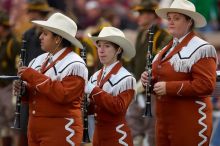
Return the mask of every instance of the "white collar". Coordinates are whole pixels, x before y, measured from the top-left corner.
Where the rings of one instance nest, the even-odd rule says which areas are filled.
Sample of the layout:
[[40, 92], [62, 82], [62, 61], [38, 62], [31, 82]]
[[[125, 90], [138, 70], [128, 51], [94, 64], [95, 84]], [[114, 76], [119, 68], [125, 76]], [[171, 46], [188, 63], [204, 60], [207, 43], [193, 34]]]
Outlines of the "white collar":
[[188, 33], [184, 35], [184, 36], [179, 39], [175, 37], [173, 40], [178, 40], [178, 43], [182, 42], [183, 40], [190, 32], [188, 32]]
[[50, 54], [50, 60], [51, 62], [57, 59], [67, 48], [64, 48], [60, 50], [55, 54], [54, 55]]
[[117, 61], [115, 62], [110, 65], [106, 67], [104, 67], [103, 72], [104, 74], [105, 72], [104, 76], [108, 74], [112, 69], [119, 61]]

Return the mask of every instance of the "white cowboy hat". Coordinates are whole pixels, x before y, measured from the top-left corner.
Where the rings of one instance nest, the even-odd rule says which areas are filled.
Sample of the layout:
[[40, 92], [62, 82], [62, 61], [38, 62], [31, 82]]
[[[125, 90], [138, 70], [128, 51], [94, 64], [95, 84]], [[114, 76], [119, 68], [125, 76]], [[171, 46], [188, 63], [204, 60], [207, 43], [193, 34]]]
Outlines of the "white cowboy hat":
[[91, 39], [95, 42], [99, 40], [103, 40], [111, 42], [116, 44], [120, 46], [123, 50], [122, 58], [126, 60], [127, 61], [128, 61], [135, 56], [136, 52], [135, 48], [133, 46], [129, 40], [125, 38], [125, 37], [124, 33], [120, 30], [114, 27], [103, 27], [103, 28], [99, 34], [98, 37], [93, 36], [89, 35], [90, 38], [91, 36]]
[[174, 12], [184, 14], [190, 17], [194, 20], [195, 26], [196, 27], [202, 27], [206, 25], [207, 23], [205, 18], [200, 13], [196, 12], [196, 8], [195, 8], [194, 4], [187, 0], [174, 0], [170, 7], [171, 8], [164, 8], [156, 9], [155, 11], [156, 13], [159, 17], [167, 19], [167, 13], [172, 12]]
[[82, 48], [83, 48], [82, 44], [75, 38], [77, 31], [77, 26], [75, 22], [73, 20], [66, 16], [60, 13], [55, 13], [49, 17], [48, 20], [44, 21], [42, 20], [38, 20], [32, 21], [33, 23], [38, 25], [46, 29], [59, 35], [69, 41], [77, 47]]

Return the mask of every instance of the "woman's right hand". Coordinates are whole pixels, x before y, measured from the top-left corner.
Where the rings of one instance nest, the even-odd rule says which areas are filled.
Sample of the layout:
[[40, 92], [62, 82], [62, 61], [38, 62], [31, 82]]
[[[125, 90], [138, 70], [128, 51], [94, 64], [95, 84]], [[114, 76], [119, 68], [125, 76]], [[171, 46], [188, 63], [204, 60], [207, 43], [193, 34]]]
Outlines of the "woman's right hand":
[[144, 71], [141, 75], [141, 82], [143, 86], [146, 86], [148, 83], [148, 75], [147, 71]]

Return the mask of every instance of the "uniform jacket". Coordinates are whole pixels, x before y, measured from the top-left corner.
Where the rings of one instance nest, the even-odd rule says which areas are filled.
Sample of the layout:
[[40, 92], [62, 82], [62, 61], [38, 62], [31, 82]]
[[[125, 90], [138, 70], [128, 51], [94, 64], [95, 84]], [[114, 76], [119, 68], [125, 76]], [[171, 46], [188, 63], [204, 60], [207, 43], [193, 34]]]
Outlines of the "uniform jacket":
[[[118, 62], [106, 76], [102, 81], [101, 77], [103, 69], [98, 71], [91, 77], [89, 81], [93, 84], [98, 85], [93, 90], [89, 96], [91, 100], [91, 103], [94, 107], [94, 114], [96, 122], [96, 129], [98, 129], [98, 133], [95, 129], [95, 135], [94, 137], [101, 141], [107, 139], [107, 140], [112, 139], [111, 141], [119, 141], [118, 144], [119, 145], [126, 143], [131, 140], [130, 131], [125, 120], [125, 115], [128, 107], [134, 96], [135, 92], [134, 88], [135, 88], [136, 81], [134, 77], [123, 67]], [[112, 143], [114, 145], [116, 143]]]
[[[162, 96], [156, 96], [156, 120], [157, 118], [156, 127], [156, 141], [157, 145], [189, 145], [187, 146], [201, 145], [208, 146], [211, 135], [212, 127], [212, 106], [209, 98], [215, 87], [216, 75], [216, 67], [217, 57], [215, 48], [207, 42], [196, 36], [191, 32], [165, 57], [162, 56], [170, 49], [173, 42], [171, 41], [155, 58], [153, 62], [153, 74], [154, 82], [162, 81], [166, 81], [166, 94]], [[186, 135], [183, 141], [182, 135]], [[188, 133], [188, 129], [190, 129], [190, 134]]]
[[63, 52], [67, 51], [67, 55], [61, 54], [62, 58], [53, 66], [47, 70], [43, 71], [43, 73], [40, 73], [43, 66], [47, 57], [48, 57], [48, 53], [44, 53], [35, 59], [30, 63], [30, 68], [24, 71], [22, 75], [22, 79], [28, 83], [28, 89], [29, 111], [29, 115], [34, 116], [57, 117], [62, 117], [64, 116], [69, 117], [73, 116], [76, 117], [81, 118], [81, 112], [80, 105], [82, 98], [84, 90], [85, 81], [87, 80], [88, 72], [84, 62], [78, 55], [73, 52], [68, 48]]
[[215, 70], [216, 72], [216, 67], [217, 57], [215, 48], [207, 42], [194, 35], [192, 31], [180, 44], [176, 46], [172, 52], [164, 59], [162, 59], [163, 54], [171, 47], [172, 41], [155, 57], [153, 64], [153, 75], [155, 82], [160, 81], [167, 81], [166, 86], [167, 96], [185, 97], [195, 97], [197, 98], [206, 97], [211, 94], [215, 86], [216, 75]]

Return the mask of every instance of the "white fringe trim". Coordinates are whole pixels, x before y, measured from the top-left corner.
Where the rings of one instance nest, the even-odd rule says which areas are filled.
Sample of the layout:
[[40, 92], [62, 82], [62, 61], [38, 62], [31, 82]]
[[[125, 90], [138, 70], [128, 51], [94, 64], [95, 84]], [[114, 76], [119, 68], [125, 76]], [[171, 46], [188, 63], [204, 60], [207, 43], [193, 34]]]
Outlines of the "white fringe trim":
[[[181, 59], [179, 56], [179, 54], [175, 54], [170, 60], [170, 62], [176, 72], [184, 72], [186, 73], [191, 71], [192, 66], [200, 60], [200, 59], [205, 58], [212, 57], [217, 58], [217, 55], [214, 47], [210, 45], [206, 45], [204, 46], [203, 46], [194, 52], [194, 54], [189, 58], [185, 59]], [[180, 51], [180, 55], [181, 57], [181, 53]], [[189, 55], [190, 57], [190, 54]]]
[[131, 89], [136, 90], [136, 82], [135, 77], [134, 79], [131, 75], [130, 77], [127, 77], [125, 78], [116, 85], [114, 87], [114, 92], [113, 94], [112, 92], [113, 96], [115, 96], [124, 91], [127, 90]]
[[63, 70], [65, 71], [61, 74], [64, 74], [66, 76], [72, 75], [76, 75], [82, 77], [87, 83], [88, 79], [88, 71], [85, 66], [84, 64], [80, 63], [73, 63], [71, 68], [69, 69]]
[[204, 128], [199, 131], [199, 136], [203, 139], [198, 145], [198, 146], [202, 146], [207, 140], [207, 138], [204, 133], [207, 129], [207, 125], [202, 121], [206, 119], [206, 114], [202, 111], [206, 108], [206, 104], [205, 103], [200, 101], [196, 101], [197, 105], [198, 104], [202, 106], [198, 109], [199, 114], [203, 115], [202, 116], [199, 120], [198, 123], [204, 127]]
[[128, 145], [125, 141], [124, 143], [124, 139], [127, 137], [127, 133], [126, 132], [121, 130], [120, 128], [121, 128], [125, 125], [124, 124], [118, 125], [116, 128], [116, 132], [120, 133], [121, 135], [122, 133], [122, 137], [118, 140], [120, 145], [121, 144], [124, 146], [128, 146]]
[[64, 118], [66, 119], [70, 122], [65, 125], [65, 129], [71, 133], [66, 137], [66, 141], [72, 146], [75, 146], [75, 143], [71, 140], [71, 136], [72, 138], [75, 134], [75, 131], [69, 127], [74, 123], [74, 119], [72, 118]]

